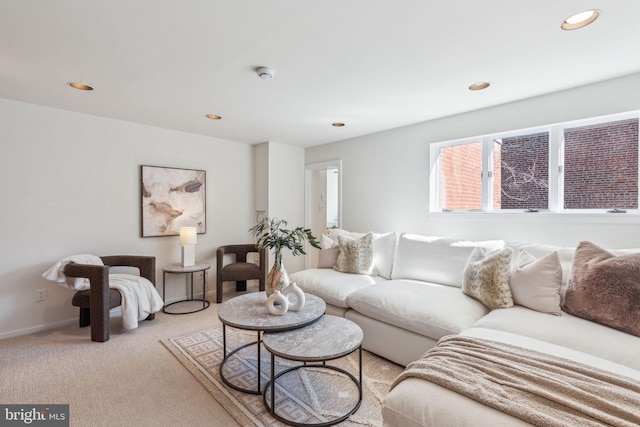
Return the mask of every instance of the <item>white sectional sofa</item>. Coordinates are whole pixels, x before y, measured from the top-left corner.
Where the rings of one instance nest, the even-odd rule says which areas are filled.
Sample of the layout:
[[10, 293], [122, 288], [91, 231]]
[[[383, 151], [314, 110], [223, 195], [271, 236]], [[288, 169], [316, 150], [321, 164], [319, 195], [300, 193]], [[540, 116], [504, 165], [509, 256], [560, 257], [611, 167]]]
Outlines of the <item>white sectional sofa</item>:
[[[611, 313], [595, 316], [595, 321], [567, 313], [561, 299], [574, 266], [575, 248], [496, 241], [472, 242], [461, 239], [390, 233], [373, 235], [373, 267], [364, 274], [345, 273], [332, 268], [336, 258], [349, 248], [336, 245], [340, 239], [345, 244], [363, 239], [364, 234], [335, 230], [329, 240], [324, 235], [319, 267], [294, 273], [291, 277], [304, 291], [324, 298], [328, 313], [346, 317], [361, 326], [364, 332], [363, 348], [409, 368], [444, 337], [456, 335], [506, 343], [579, 362], [632, 378], [640, 385], [640, 338], [635, 323], [640, 323], [640, 285], [626, 286], [624, 300], [616, 300], [632, 319], [614, 313], [615, 320], [610, 320]], [[409, 376], [398, 382], [384, 400], [383, 411], [385, 426], [508, 426], [536, 424], [477, 401], [428, 380]], [[487, 268], [487, 260], [499, 253], [509, 257], [507, 282], [512, 302], [503, 304], [505, 308], [488, 307], [486, 297], [474, 294], [474, 283], [505, 280], [503, 269]], [[615, 251], [603, 258], [620, 254], [614, 261], [625, 260], [620, 270], [631, 269], [640, 282], [640, 264], [629, 266], [628, 257], [635, 261], [638, 250]], [[584, 269], [577, 268], [572, 289], [593, 264], [583, 260]], [[592, 247], [587, 245], [581, 252], [581, 261]], [[576, 293], [572, 291], [571, 301], [579, 301]], [[638, 299], [630, 305], [624, 301]], [[490, 293], [488, 297], [504, 298]], [[622, 317], [622, 326], [615, 323]], [[579, 419], [575, 425], [583, 425]]]

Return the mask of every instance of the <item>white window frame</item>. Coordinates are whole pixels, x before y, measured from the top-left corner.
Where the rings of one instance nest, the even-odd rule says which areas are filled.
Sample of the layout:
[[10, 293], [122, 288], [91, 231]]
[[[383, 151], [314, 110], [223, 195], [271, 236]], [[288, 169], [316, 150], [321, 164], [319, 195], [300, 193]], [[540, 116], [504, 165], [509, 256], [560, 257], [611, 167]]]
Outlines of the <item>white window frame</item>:
[[[430, 144], [429, 153], [429, 213], [443, 212], [444, 207], [439, 207], [439, 154], [441, 148], [478, 142], [482, 141], [482, 206], [480, 214], [493, 213], [503, 215], [508, 214], [529, 213], [521, 209], [493, 209], [493, 178], [492, 173], [487, 173], [493, 171], [493, 140], [529, 134], [547, 132], [549, 136], [548, 182], [549, 186], [548, 194], [549, 202], [548, 209], [539, 212], [570, 214], [601, 214], [610, 213], [610, 208], [604, 209], [564, 209], [564, 129], [569, 128], [574, 128], [631, 119], [640, 119], [640, 110], [560, 123], [495, 133], [475, 137], [452, 140]], [[447, 214], [454, 213], [471, 214], [479, 211], [461, 211], [446, 211]], [[636, 209], [627, 209], [627, 213], [639, 215], [640, 207]], [[638, 198], [640, 206], [640, 184]], [[640, 154], [638, 167], [640, 174]], [[638, 150], [640, 151], [640, 140]]]

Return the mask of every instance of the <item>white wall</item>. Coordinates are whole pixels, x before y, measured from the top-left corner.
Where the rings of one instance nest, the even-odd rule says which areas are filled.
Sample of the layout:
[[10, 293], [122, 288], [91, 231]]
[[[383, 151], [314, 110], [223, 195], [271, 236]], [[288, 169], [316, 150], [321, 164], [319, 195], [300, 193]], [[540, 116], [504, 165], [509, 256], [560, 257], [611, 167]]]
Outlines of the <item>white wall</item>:
[[456, 236], [473, 239], [494, 238], [498, 237], [514, 241], [530, 241], [571, 246], [582, 240], [590, 240], [608, 247], [640, 247], [640, 218], [636, 215], [617, 215], [603, 220], [589, 216], [564, 216], [539, 214], [535, 217], [517, 216], [442, 214], [428, 214], [428, 155], [430, 143], [598, 116], [640, 109], [640, 73], [600, 83], [477, 111], [430, 121], [340, 142], [306, 149], [306, 163], [313, 163], [342, 158], [343, 228], [355, 231], [405, 231], [424, 234]]
[[[253, 153], [251, 145], [140, 125], [0, 99], [0, 212], [2, 261], [0, 265], [0, 338], [38, 330], [72, 321], [77, 322], [77, 308], [71, 306], [72, 292], [42, 278], [41, 274], [60, 258], [77, 253], [153, 255], [157, 257], [157, 288], [162, 289], [162, 266], [181, 261], [177, 237], [140, 238], [140, 164], [207, 170], [207, 233], [197, 236], [196, 261], [212, 264], [208, 279], [209, 292], [215, 289], [215, 250], [220, 244], [250, 242], [248, 230], [253, 223]], [[183, 276], [172, 276], [167, 280], [167, 295], [170, 300], [185, 296], [186, 284]], [[36, 302], [36, 289], [47, 289], [47, 301]]]
[[[256, 209], [265, 211], [266, 215], [286, 220], [289, 227], [293, 228], [304, 225], [304, 162], [305, 152], [303, 148], [269, 141], [255, 146], [256, 158]], [[290, 273], [304, 269], [304, 257], [293, 257], [289, 251], [284, 251], [283, 262], [286, 270]], [[275, 262], [271, 253], [269, 259], [269, 268]]]

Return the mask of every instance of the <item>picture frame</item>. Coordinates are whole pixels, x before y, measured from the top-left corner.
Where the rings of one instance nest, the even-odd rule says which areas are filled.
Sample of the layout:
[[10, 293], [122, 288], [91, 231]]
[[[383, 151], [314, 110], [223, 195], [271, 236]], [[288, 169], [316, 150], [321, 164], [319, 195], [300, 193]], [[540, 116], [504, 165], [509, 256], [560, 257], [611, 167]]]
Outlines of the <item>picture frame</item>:
[[141, 237], [174, 236], [179, 234], [181, 227], [188, 226], [196, 227], [198, 234], [206, 233], [206, 171], [202, 170], [157, 166], [140, 165]]

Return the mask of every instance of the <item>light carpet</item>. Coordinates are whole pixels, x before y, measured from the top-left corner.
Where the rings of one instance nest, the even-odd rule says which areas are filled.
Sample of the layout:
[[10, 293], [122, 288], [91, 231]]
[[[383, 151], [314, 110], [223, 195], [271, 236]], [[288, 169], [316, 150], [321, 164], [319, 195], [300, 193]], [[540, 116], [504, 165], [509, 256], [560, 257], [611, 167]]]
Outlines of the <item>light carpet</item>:
[[[254, 426], [259, 427], [284, 425], [272, 417], [264, 406], [262, 396], [237, 391], [225, 385], [220, 378], [219, 368], [223, 357], [222, 326], [185, 334], [162, 342], [225, 409], [243, 426]], [[293, 421], [314, 424], [337, 418], [351, 409], [357, 401], [358, 395], [357, 387], [349, 378], [332, 370], [307, 368], [290, 372], [277, 380], [276, 393], [276, 405], [278, 414]], [[363, 350], [363, 400], [359, 410], [340, 425], [347, 426], [382, 426], [381, 403], [395, 377], [403, 371], [402, 367]], [[225, 365], [225, 377], [235, 385], [248, 388], [255, 388], [257, 383], [257, 348], [254, 344], [236, 353]], [[256, 341], [257, 333], [227, 327], [227, 353], [245, 343]], [[358, 378], [358, 351], [347, 356], [327, 363], [346, 370]], [[261, 381], [263, 388], [270, 378], [270, 354], [262, 346], [261, 353]], [[276, 373], [297, 363], [276, 357]]]

